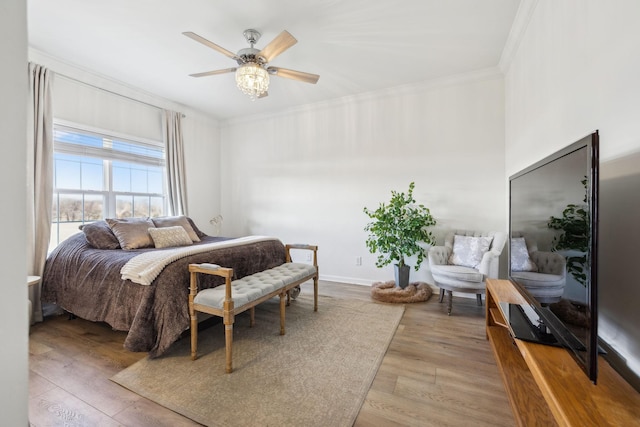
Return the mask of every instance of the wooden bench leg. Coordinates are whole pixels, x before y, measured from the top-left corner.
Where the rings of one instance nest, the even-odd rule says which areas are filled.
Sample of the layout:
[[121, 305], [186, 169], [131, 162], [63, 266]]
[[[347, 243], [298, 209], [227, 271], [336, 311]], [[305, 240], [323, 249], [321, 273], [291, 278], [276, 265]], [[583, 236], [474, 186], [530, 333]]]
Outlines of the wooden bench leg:
[[197, 322], [197, 313], [190, 306], [191, 314], [191, 327], [190, 325], [191, 333], [191, 359], [196, 361], [197, 357], [197, 341], [198, 337]]
[[225, 326], [225, 341], [226, 363], [226, 373], [230, 373], [233, 371], [232, 360], [233, 329], [233, 325], [235, 320], [234, 311], [234, 304], [233, 300], [228, 299], [224, 301], [223, 307], [223, 322]]
[[233, 369], [232, 362], [232, 353], [233, 331], [233, 323], [229, 324], [225, 324], [225, 339], [226, 361], [226, 373], [232, 373]]
[[318, 278], [317, 274], [314, 278], [314, 312], [317, 312], [318, 310]]
[[190, 274], [190, 285], [189, 308], [190, 318], [191, 340], [191, 359], [196, 361], [197, 355], [197, 336], [198, 332], [197, 327], [198, 322], [197, 319], [197, 313], [194, 307], [194, 298], [197, 291], [197, 280], [196, 273], [192, 272]]
[[251, 307], [249, 310], [250, 314], [250, 327], [253, 327], [255, 324], [255, 307]]
[[285, 325], [286, 297], [287, 293], [286, 292], [282, 292], [281, 294], [280, 292], [280, 335], [285, 335]]

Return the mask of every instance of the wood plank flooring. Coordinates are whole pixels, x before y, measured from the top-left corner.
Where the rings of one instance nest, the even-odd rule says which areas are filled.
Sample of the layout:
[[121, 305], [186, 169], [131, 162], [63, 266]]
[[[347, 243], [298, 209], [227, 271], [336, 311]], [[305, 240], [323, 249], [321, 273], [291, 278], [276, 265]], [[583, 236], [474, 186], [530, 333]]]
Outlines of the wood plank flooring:
[[[445, 304], [439, 304], [435, 293], [427, 303], [407, 304], [403, 318], [385, 356], [354, 425], [359, 426], [514, 426], [515, 422], [484, 330], [484, 307], [478, 307], [474, 299], [454, 298], [453, 314], [447, 317]], [[122, 348], [126, 333], [111, 330], [108, 325], [59, 316], [32, 326], [30, 337], [30, 359], [29, 412], [30, 424], [35, 427], [52, 426], [193, 426], [198, 424], [127, 390], [109, 380], [111, 376], [144, 357], [147, 353], [132, 353]], [[369, 299], [370, 287], [320, 281], [320, 293], [338, 298]], [[303, 293], [311, 293], [311, 286], [303, 285]]]

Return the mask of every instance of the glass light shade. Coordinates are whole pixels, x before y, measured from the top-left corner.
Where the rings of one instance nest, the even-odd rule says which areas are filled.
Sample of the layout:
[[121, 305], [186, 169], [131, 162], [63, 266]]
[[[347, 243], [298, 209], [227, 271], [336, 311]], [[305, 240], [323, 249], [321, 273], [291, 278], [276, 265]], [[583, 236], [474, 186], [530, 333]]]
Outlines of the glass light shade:
[[248, 95], [253, 101], [268, 90], [269, 82], [269, 74], [264, 68], [254, 63], [246, 63], [237, 68], [235, 75], [237, 86], [242, 92]]

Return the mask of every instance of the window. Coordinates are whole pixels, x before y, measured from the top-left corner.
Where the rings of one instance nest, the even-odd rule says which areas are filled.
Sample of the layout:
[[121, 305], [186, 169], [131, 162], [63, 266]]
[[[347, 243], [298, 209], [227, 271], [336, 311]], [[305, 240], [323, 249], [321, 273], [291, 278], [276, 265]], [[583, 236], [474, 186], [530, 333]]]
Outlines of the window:
[[50, 250], [62, 241], [78, 231], [79, 225], [105, 218], [152, 217], [162, 216], [166, 210], [165, 206], [165, 160], [164, 145], [159, 142], [107, 134], [55, 122], [54, 127], [54, 183]]

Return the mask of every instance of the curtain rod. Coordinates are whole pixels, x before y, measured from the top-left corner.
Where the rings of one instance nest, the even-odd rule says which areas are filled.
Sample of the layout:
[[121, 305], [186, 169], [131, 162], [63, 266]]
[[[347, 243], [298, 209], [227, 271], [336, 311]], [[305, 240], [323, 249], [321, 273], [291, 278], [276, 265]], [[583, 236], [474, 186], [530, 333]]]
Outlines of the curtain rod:
[[[69, 76], [55, 72], [54, 73], [57, 78], [58, 76], [93, 88], [131, 100], [160, 110], [164, 110], [164, 108], [158, 106], [129, 96], [118, 93], [114, 91], [97, 86]], [[180, 113], [182, 118], [184, 118], [187, 116], [183, 113]]]

